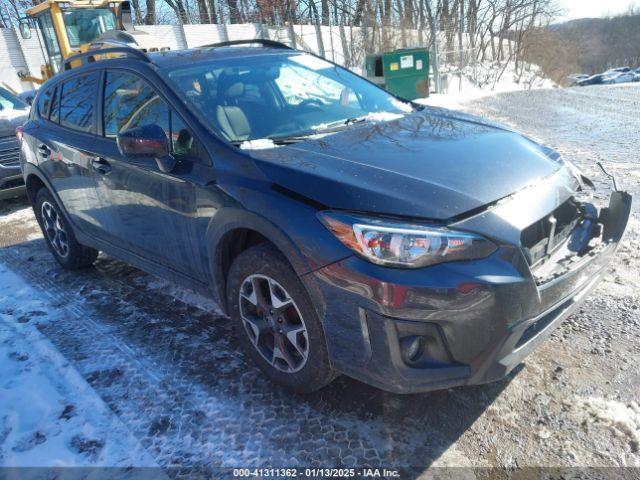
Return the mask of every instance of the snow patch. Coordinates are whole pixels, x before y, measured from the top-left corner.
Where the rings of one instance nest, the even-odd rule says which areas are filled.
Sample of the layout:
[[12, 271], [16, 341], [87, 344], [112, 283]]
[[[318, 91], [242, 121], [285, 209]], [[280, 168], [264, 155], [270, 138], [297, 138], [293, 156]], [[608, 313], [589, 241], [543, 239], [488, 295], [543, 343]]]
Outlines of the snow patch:
[[158, 465], [83, 378], [37, 328], [36, 323], [55, 321], [56, 309], [38, 299], [38, 293], [0, 263], [0, 467], [49, 467], [82, 466], [150, 467]]
[[634, 401], [627, 403], [595, 397], [588, 397], [586, 398], [577, 398], [574, 404], [578, 414], [582, 417], [582, 420], [587, 422], [607, 426], [614, 434], [628, 437], [632, 451], [637, 452], [640, 450], [640, 407], [638, 403]]
[[363, 117], [366, 120], [372, 122], [386, 122], [396, 120], [404, 116], [401, 114], [383, 111], [381, 112], [376, 112], [370, 113]]
[[224, 313], [218, 304], [214, 301], [198, 293], [181, 287], [173, 283], [158, 277], [152, 277], [154, 280], [146, 281], [146, 276], [142, 286], [148, 290], [156, 291], [169, 296], [205, 312], [222, 316]]
[[267, 139], [263, 139], [247, 140], [240, 144], [239, 148], [243, 150], [255, 150], [275, 148], [278, 146], [270, 139]]
[[414, 109], [414, 108], [410, 103], [398, 100], [398, 99], [393, 98], [392, 100], [391, 98], [391, 104], [396, 108], [401, 111], [405, 113], [411, 113]]
[[556, 88], [557, 84], [545, 77], [539, 67], [535, 65], [525, 65], [523, 70], [517, 72], [514, 61], [501, 64], [497, 62], [486, 62], [477, 64], [474, 68], [470, 66], [464, 68], [461, 76], [459, 71], [441, 72], [441, 94], [431, 94], [430, 97], [416, 100], [417, 103], [456, 110], [461, 108], [464, 103], [499, 93], [518, 91]]
[[26, 208], [19, 209], [7, 214], [2, 217], [3, 222], [21, 221], [25, 221], [34, 219], [34, 215], [32, 207], [24, 207]]

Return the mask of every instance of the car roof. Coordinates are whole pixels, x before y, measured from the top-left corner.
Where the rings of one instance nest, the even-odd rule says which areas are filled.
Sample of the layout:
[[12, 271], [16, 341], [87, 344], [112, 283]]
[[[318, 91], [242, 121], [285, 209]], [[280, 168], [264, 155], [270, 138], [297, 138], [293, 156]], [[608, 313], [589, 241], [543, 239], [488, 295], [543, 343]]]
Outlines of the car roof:
[[[159, 52], [150, 52], [146, 54], [149, 59], [149, 65], [154, 65], [161, 69], [179, 67], [183, 65], [191, 66], [202, 63], [210, 62], [211, 60], [237, 58], [248, 58], [267, 55], [293, 55], [304, 54], [305, 52], [284, 46], [280, 47], [262, 46], [256, 47], [234, 46], [220, 46], [202, 47], [178, 50], [170, 50]], [[97, 67], [105, 67], [114, 66], [111, 62], [116, 62], [120, 66], [133, 62], [137, 64], [145, 61], [135, 56], [129, 56], [110, 59], [106, 59], [87, 63], [68, 70], [63, 70], [46, 81], [38, 91], [43, 91], [63, 81], [67, 78], [81, 73], [85, 70]]]
[[149, 53], [148, 55], [152, 63], [156, 65], [160, 68], [173, 67], [183, 65], [192, 65], [195, 63], [226, 59], [270, 55], [283, 55], [298, 54], [305, 53], [294, 49], [266, 47], [251, 47], [230, 46], [226, 47], [207, 47], [179, 50], [171, 50], [160, 52]]

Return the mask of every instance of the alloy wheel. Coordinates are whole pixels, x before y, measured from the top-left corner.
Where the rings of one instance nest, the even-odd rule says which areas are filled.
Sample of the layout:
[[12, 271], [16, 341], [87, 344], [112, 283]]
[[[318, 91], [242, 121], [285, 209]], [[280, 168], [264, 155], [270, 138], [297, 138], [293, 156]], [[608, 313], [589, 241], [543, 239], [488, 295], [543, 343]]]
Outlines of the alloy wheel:
[[239, 297], [240, 314], [244, 328], [254, 347], [269, 364], [278, 370], [287, 373], [293, 373], [302, 369], [306, 363], [309, 352], [309, 342], [307, 329], [299, 309], [287, 291], [275, 280], [265, 275], [255, 274], [247, 277], [241, 285]]
[[67, 233], [64, 228], [61, 217], [56, 208], [49, 201], [43, 201], [41, 208], [41, 215], [46, 235], [51, 245], [57, 254], [64, 258], [69, 254], [69, 247]]

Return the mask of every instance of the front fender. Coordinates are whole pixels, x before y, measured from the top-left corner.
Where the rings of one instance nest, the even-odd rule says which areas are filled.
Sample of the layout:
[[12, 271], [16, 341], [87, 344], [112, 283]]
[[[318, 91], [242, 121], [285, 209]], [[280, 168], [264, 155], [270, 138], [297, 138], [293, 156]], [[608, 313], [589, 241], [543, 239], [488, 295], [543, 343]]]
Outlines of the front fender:
[[206, 232], [208, 255], [210, 262], [210, 272], [218, 302], [226, 313], [227, 309], [226, 300], [226, 279], [224, 275], [219, 248], [225, 235], [237, 229], [249, 229], [257, 232], [272, 242], [287, 259], [298, 276], [302, 276], [311, 270], [308, 260], [285, 232], [265, 218], [253, 212], [239, 208], [231, 207], [224, 207], [212, 218]]

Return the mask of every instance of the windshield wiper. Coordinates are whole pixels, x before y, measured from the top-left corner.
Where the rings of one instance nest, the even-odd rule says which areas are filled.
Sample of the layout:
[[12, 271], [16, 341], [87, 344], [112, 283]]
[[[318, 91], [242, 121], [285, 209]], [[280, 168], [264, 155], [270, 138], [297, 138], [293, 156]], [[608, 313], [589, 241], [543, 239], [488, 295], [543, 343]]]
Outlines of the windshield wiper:
[[324, 132], [333, 129], [337, 127], [347, 126], [349, 125], [366, 121], [366, 115], [364, 116], [352, 117], [342, 120], [337, 121], [322, 125], [322, 128], [319, 128], [315, 131], [320, 132]]
[[[286, 145], [296, 143], [307, 139], [311, 136], [315, 134], [315, 132], [311, 132], [307, 134], [287, 136], [275, 137], [267, 137], [262, 140], [272, 141], [274, 145]], [[230, 143], [239, 148], [242, 144], [260, 141], [261, 139], [254, 139], [252, 140], [241, 140], [231, 141]]]
[[307, 134], [277, 137], [271, 137], [269, 138], [274, 144], [279, 145], [285, 145], [297, 143], [303, 141], [307, 139], [311, 136], [315, 134], [315, 132]]

